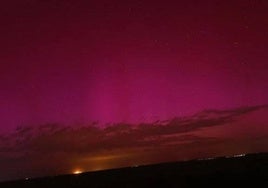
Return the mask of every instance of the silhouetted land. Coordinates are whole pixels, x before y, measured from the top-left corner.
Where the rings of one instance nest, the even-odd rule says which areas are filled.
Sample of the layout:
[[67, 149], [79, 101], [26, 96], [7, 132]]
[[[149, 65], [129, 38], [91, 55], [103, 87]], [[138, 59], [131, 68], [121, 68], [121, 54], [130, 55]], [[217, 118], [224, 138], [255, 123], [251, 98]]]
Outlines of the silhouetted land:
[[40, 178], [34, 179], [0, 183], [0, 188], [22, 188], [27, 187], [31, 188], [46, 187], [52, 188], [55, 187], [59, 188], [62, 187], [66, 188], [69, 187], [88, 187], [92, 188], [99, 187], [175, 187], [198, 187], [202, 186], [211, 187], [251, 187], [268, 187], [268, 153], [262, 153], [260, 154], [250, 154], [242, 157], [226, 158], [218, 158], [211, 160], [195, 160], [184, 162], [180, 162], [168, 163], [144, 166], [137, 167], [133, 167], [110, 170], [95, 172], [90, 172], [77, 175], [65, 175], [53, 177]]

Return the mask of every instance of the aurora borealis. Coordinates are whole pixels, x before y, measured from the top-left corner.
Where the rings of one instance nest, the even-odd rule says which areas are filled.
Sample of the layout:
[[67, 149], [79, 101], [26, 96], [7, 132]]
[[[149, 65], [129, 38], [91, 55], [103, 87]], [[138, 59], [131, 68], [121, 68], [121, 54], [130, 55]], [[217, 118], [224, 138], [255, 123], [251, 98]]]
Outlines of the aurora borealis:
[[[106, 168], [119, 166], [158, 162], [168, 160], [185, 159], [213, 155], [263, 151], [267, 142], [267, 115], [268, 93], [268, 22], [268, 3], [263, 0], [246, 0], [222, 1], [218, 0], [144, 1], [129, 1], [117, 0], [113, 1], [29, 0], [13, 0], [6, 2], [2, 2], [0, 8], [0, 43], [0, 163], [11, 176], [5, 175], [0, 169], [0, 179], [24, 178], [23, 170], [17, 171], [13, 169], [24, 167], [25, 174], [40, 175], [45, 165], [49, 170], [43, 174], [64, 173], [74, 169], [76, 163], [88, 165], [82, 170], [95, 170], [99, 168], [97, 164]], [[57, 161], [68, 156], [68, 150], [70, 158], [58, 166], [54, 162], [50, 165], [39, 157], [46, 152], [45, 158], [51, 156]], [[179, 148], [190, 143], [194, 143], [196, 150], [190, 152]], [[187, 118], [187, 122], [175, 121], [175, 125], [169, 123], [177, 118]], [[213, 115], [198, 116], [194, 114], [210, 111]], [[169, 153], [167, 157], [160, 157], [161, 150]], [[121, 162], [106, 162], [119, 157]], [[240, 115], [241, 109], [251, 109], [244, 114]], [[72, 150], [62, 149], [63, 145], [68, 145]], [[22, 164], [23, 158], [33, 159]], [[228, 147], [234, 139], [234, 148]], [[250, 145], [251, 138], [255, 138], [255, 143]], [[83, 132], [83, 126], [86, 131], [84, 136], [80, 137]], [[170, 122], [164, 126], [160, 122]], [[217, 119], [223, 116], [227, 119]], [[39, 128], [49, 126], [44, 130]], [[70, 169], [60, 169], [64, 166]]]

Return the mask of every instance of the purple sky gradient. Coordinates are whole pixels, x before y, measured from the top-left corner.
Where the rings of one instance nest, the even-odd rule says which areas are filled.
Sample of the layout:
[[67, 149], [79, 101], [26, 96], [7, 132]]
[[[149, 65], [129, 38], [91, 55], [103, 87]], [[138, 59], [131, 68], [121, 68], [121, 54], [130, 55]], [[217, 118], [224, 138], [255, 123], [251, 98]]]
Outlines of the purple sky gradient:
[[168, 119], [175, 116], [188, 115], [208, 108], [222, 109], [245, 106], [268, 104], [268, 65], [267, 61], [268, 35], [267, 13], [268, 4], [265, 0], [251, 1], [240, 0], [236, 1], [166, 1], [159, 3], [152, 1], [56, 1], [37, 1], [33, 0], [21, 1], [13, 1], [1, 3], [0, 20], [1, 25], [0, 36], [1, 41], [0, 62], [0, 97], [1, 131], [8, 131], [19, 125], [36, 124], [48, 122], [59, 122], [69, 124], [99, 121], [103, 123], [124, 121], [132, 123], [160, 119]]
[[268, 52], [268, 0], [183, 0], [179, 1], [95, 0], [11, 0], [0, 3], [0, 148], [0, 181], [11, 179], [68, 173], [75, 169], [94, 170], [196, 158], [256, 152], [267, 152], [268, 136], [267, 124], [268, 120]]

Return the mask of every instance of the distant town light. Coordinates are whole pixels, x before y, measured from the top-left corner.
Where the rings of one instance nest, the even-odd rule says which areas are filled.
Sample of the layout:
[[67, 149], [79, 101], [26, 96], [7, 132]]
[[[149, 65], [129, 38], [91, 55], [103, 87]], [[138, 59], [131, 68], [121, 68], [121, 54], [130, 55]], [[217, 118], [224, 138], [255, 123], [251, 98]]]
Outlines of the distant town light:
[[76, 170], [72, 173], [75, 174], [81, 174], [83, 172], [80, 170]]
[[247, 154], [236, 154], [238, 155], [234, 155], [233, 157], [243, 157]]

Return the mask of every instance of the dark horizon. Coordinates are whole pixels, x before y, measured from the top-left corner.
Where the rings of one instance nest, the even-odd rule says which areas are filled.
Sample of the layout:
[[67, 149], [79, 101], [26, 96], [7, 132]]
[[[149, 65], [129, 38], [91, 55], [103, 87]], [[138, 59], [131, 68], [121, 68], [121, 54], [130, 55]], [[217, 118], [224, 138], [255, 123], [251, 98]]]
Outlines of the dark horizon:
[[199, 186], [206, 187], [218, 186], [223, 187], [238, 186], [257, 186], [259, 187], [268, 185], [267, 164], [268, 153], [259, 153], [257, 154], [251, 154], [240, 156], [236, 156], [232, 158], [228, 157], [222, 157], [206, 160], [195, 160], [183, 162], [177, 162], [148, 165], [144, 166], [115, 169], [103, 171], [82, 173], [83, 174], [62, 175], [39, 178], [32, 179], [32, 178], [21, 180], [5, 182], [0, 182], [1, 186], [12, 188], [23, 187], [31, 188], [32, 187], [55, 187], [106, 187], [188, 187], [186, 188]]

